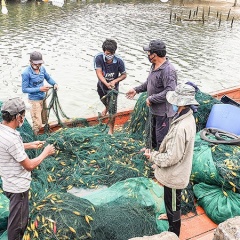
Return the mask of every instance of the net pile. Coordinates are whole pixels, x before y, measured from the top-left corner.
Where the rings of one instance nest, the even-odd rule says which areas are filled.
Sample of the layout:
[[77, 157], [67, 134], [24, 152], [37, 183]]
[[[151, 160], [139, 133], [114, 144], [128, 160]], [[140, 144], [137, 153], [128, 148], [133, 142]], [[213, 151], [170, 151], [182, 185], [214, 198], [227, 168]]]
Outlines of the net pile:
[[[153, 201], [158, 198], [162, 199], [162, 195], [156, 197], [156, 192], [162, 193], [160, 189], [156, 191], [151, 204], [146, 204], [146, 199], [150, 199], [148, 194], [139, 195], [139, 187], [148, 189], [147, 185], [138, 184], [137, 186], [124, 183], [130, 179], [148, 179], [152, 173], [151, 166], [140, 151], [150, 140], [150, 122], [148, 109], [145, 104], [146, 94], [141, 94], [137, 102], [131, 120], [124, 128], [111, 135], [105, 134], [106, 125], [102, 124], [92, 127], [86, 127], [64, 128], [56, 132], [38, 136], [38, 138], [56, 146], [57, 151], [56, 155], [45, 159], [38, 168], [33, 171], [30, 197], [31, 219], [24, 239], [98, 239], [121, 239], [125, 240], [132, 237], [147, 235], [152, 235], [167, 229], [167, 221], [156, 221], [156, 215], [165, 211], [163, 202]], [[126, 192], [127, 194], [111, 201], [103, 201], [105, 195], [110, 196], [109, 192], [103, 192], [97, 198], [102, 200], [101, 204], [93, 203], [91, 198], [87, 200], [72, 195], [68, 192], [75, 188], [95, 190], [102, 186], [115, 187], [117, 192]], [[210, 96], [199, 91], [196, 96], [197, 101], [201, 104], [198, 111], [195, 115], [198, 130], [205, 127], [208, 115], [213, 104], [219, 102]], [[195, 211], [193, 188], [191, 184], [182, 192], [182, 212]], [[29, 124], [26, 120], [20, 131], [24, 142], [36, 140]], [[29, 151], [30, 158], [37, 156], [40, 150]], [[150, 192], [154, 191], [150, 186]], [[232, 178], [228, 181], [234, 182]]]

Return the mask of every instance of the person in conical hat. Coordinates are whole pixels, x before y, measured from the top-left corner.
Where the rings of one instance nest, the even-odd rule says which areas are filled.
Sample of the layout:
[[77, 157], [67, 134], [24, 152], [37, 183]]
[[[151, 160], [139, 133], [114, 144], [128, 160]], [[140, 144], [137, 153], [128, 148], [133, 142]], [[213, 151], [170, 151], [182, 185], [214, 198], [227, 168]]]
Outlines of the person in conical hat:
[[174, 91], [169, 91], [166, 96], [167, 101], [172, 105], [175, 113], [168, 132], [161, 144], [158, 151], [145, 151], [144, 155], [148, 158], [149, 161], [153, 163], [152, 167], [154, 170], [154, 175], [157, 180], [164, 188], [164, 201], [166, 210], [166, 214], [159, 215], [159, 220], [164, 219], [169, 221], [169, 227], [168, 231], [173, 232], [178, 236], [180, 235], [181, 219], [181, 191], [188, 185], [191, 172], [195, 138], [196, 132], [196, 125], [191, 106], [200, 104], [195, 100], [195, 88], [187, 84], [179, 84]]

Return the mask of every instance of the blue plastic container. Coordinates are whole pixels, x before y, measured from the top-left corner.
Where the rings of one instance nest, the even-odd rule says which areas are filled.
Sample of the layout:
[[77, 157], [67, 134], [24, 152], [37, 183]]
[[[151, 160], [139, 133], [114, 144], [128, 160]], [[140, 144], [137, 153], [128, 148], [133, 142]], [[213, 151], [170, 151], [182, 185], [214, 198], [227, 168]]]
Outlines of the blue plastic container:
[[208, 128], [214, 128], [232, 133], [238, 135], [240, 135], [240, 108], [232, 105], [230, 104], [216, 104], [214, 105], [213, 105], [210, 113], [208, 119], [206, 126]]

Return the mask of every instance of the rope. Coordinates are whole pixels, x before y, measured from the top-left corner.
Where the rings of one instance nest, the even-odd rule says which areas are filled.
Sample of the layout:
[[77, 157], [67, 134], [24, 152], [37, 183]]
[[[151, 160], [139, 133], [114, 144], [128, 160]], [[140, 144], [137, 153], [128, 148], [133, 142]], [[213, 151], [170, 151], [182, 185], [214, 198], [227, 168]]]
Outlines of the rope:
[[[202, 139], [211, 143], [220, 144], [236, 145], [240, 145], [240, 138], [238, 135], [232, 134], [232, 133], [217, 129], [213, 128], [204, 128], [204, 129], [200, 131], [200, 135], [201, 139]], [[208, 138], [207, 136], [213, 136], [217, 139], [216, 140]], [[231, 139], [226, 139], [226, 138], [230, 138]], [[224, 136], [225, 138], [221, 137]]]
[[58, 121], [58, 124], [64, 127], [65, 125], [61, 120], [61, 116], [65, 118], [70, 119], [64, 112], [61, 106], [58, 97], [56, 88], [55, 90], [53, 87], [51, 92], [46, 94], [45, 100], [45, 102], [47, 98], [51, 96], [51, 98], [47, 108], [44, 108], [44, 110], [47, 110], [47, 116], [46, 123], [44, 129], [45, 132], [49, 132], [50, 130], [49, 123], [48, 123], [50, 112], [52, 109]]

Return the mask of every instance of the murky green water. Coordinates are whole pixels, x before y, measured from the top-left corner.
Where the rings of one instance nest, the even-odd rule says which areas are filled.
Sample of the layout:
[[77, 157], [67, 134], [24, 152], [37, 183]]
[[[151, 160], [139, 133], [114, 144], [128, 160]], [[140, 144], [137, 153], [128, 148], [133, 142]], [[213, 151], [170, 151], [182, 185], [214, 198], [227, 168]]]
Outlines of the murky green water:
[[[209, 20], [204, 24], [200, 21], [183, 21], [188, 17], [190, 9], [196, 10], [196, 6], [188, 8], [182, 6], [177, 2], [162, 3], [159, 1], [143, 2], [125, 1], [120, 3], [112, 2], [83, 2], [68, 1], [62, 8], [55, 6], [50, 2], [26, 2], [7, 2], [8, 15], [0, 14], [0, 79], [1, 83], [0, 94], [0, 101], [12, 96], [24, 96], [21, 91], [21, 71], [29, 64], [29, 53], [34, 50], [38, 50], [42, 52], [47, 70], [58, 83], [60, 87], [59, 96], [62, 107], [69, 117], [83, 117], [95, 114], [103, 109], [95, 89], [97, 81], [93, 67], [93, 56], [101, 50], [102, 42], [107, 38], [114, 38], [118, 43], [118, 54], [124, 58], [127, 69], [128, 77], [121, 85], [120, 91], [124, 93], [133, 86], [137, 85], [145, 80], [150, 65], [141, 47], [152, 39], [161, 38], [166, 42], [169, 58], [174, 64], [178, 71], [179, 81], [192, 81], [198, 84], [202, 90], [208, 92], [234, 86], [239, 84], [240, 48], [240, 23], [236, 19], [231, 29], [231, 21], [226, 21], [227, 9], [223, 11], [221, 26], [216, 16], [216, 4], [211, 10]], [[125, 109], [133, 106], [135, 101], [127, 100], [122, 93], [119, 100], [119, 109]], [[175, 21], [174, 13], [181, 17], [182, 21]], [[199, 8], [199, 15], [202, 15], [202, 8]], [[171, 9], [173, 13], [170, 23], [170, 13]]]

